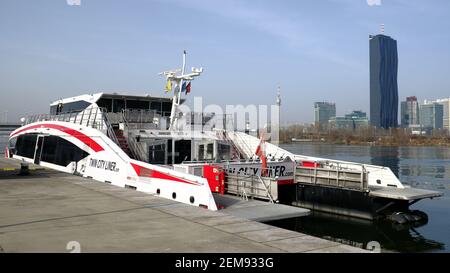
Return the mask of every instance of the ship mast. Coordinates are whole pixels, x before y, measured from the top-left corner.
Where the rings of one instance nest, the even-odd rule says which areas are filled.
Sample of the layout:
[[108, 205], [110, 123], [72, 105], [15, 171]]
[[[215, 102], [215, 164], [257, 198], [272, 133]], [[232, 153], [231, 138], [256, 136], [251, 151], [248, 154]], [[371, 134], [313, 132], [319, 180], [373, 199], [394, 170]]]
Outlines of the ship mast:
[[[176, 128], [176, 124], [178, 119], [178, 115], [177, 114], [178, 108], [181, 103], [182, 90], [183, 82], [186, 81], [192, 81], [196, 77], [201, 76], [199, 75], [203, 72], [203, 68], [196, 68], [192, 67], [191, 73], [185, 75], [186, 61], [186, 50], [183, 53], [183, 61], [181, 69], [176, 69], [159, 73], [161, 75], [165, 76], [167, 81], [171, 81], [171, 82], [175, 83], [175, 87], [172, 102], [172, 106], [170, 118], [170, 125], [169, 129], [172, 130]], [[178, 75], [177, 73], [182, 73]]]

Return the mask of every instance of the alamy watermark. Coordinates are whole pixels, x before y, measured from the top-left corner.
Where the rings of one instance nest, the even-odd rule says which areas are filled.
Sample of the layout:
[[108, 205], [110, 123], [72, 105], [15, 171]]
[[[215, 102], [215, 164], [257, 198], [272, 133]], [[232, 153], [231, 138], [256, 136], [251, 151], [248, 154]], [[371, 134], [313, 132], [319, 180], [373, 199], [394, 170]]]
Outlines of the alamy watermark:
[[80, 6], [81, 4], [81, 0], [66, 0], [66, 3], [71, 6]]
[[193, 97], [193, 109], [184, 103], [178, 106], [173, 119], [172, 129], [179, 131], [197, 133], [195, 132], [216, 131], [236, 131], [245, 132], [256, 135], [263, 132], [265, 140], [278, 143], [279, 139], [280, 121], [280, 105], [256, 105], [252, 104], [246, 105], [227, 105], [224, 107], [214, 104], [203, 105], [203, 101], [202, 97]]
[[370, 6], [380, 6], [382, 4], [382, 0], [366, 0], [367, 4]]
[[66, 250], [67, 250], [71, 253], [81, 253], [81, 244], [77, 241], [69, 241], [66, 246]]
[[366, 249], [367, 249], [374, 253], [381, 253], [381, 246], [379, 242], [377, 241], [371, 241], [367, 243]]

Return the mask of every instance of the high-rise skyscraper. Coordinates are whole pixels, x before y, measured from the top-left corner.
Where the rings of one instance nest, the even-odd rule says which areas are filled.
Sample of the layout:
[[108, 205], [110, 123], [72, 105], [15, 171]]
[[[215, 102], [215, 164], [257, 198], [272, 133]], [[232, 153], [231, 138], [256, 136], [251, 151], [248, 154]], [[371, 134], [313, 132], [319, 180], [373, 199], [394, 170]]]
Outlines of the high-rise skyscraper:
[[370, 36], [370, 117], [370, 125], [383, 128], [398, 127], [398, 89], [397, 78], [398, 66], [397, 41], [388, 36], [380, 34], [374, 36]]
[[406, 128], [407, 127], [411, 125], [418, 125], [419, 123], [419, 104], [416, 97], [415, 96], [411, 96], [406, 98], [406, 101], [401, 102], [401, 126]]
[[328, 123], [331, 118], [336, 116], [336, 108], [335, 103], [323, 102], [315, 102], [314, 104], [315, 118], [315, 126], [316, 126], [321, 129], [325, 129], [328, 127]]
[[443, 108], [444, 108], [442, 104], [434, 103], [427, 103], [429, 104], [424, 104], [420, 106], [420, 123], [422, 127], [423, 128], [427, 130], [436, 129], [442, 129], [443, 127]]
[[425, 104], [430, 103], [437, 103], [442, 105], [443, 107], [443, 128], [450, 132], [450, 98], [447, 98], [443, 99], [438, 99], [433, 101], [425, 102]]

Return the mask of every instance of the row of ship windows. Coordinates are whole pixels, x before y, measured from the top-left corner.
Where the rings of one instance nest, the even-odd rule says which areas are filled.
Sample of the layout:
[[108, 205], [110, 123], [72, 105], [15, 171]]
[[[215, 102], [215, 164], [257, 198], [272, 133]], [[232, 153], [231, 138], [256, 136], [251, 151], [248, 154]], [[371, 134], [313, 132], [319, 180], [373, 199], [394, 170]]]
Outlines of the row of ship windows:
[[[25, 134], [18, 136], [15, 140], [10, 143], [10, 147], [15, 155], [17, 155], [32, 159], [46, 162], [62, 166], [66, 166], [74, 161], [77, 162], [89, 155], [89, 154], [68, 141], [57, 136], [39, 136], [42, 139], [38, 141], [38, 135], [36, 134]], [[39, 141], [38, 145], [35, 144]]]
[[[172, 105], [170, 101], [167, 102], [153, 101], [121, 100], [122, 99], [105, 99], [103, 98], [97, 101], [97, 105], [102, 108], [105, 108], [107, 112], [119, 112], [125, 109], [133, 109], [150, 110], [154, 110], [158, 112], [170, 112]], [[54, 115], [73, 112], [80, 111], [84, 110], [92, 104], [86, 101], [77, 101], [68, 103], [53, 105], [50, 108], [50, 114]]]

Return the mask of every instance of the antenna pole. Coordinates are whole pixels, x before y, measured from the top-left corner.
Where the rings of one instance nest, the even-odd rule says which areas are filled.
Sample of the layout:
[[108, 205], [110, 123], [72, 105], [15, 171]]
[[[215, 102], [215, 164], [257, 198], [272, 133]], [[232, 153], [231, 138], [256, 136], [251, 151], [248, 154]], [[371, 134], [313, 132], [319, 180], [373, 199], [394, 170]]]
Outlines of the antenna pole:
[[[184, 50], [183, 55], [183, 59], [182, 68], [158, 73], [166, 77], [167, 81], [171, 81], [177, 83], [174, 91], [174, 95], [172, 99], [172, 106], [170, 118], [170, 128], [168, 129], [174, 130], [176, 126], [177, 120], [177, 109], [181, 102], [182, 90], [182, 86], [184, 81], [192, 81], [196, 77], [201, 76], [199, 75], [203, 72], [203, 68], [192, 68], [192, 73], [186, 74], [186, 50]], [[178, 75], [178, 73], [182, 73]]]
[[186, 50], [184, 50], [183, 55], [183, 60], [182, 73], [182, 77], [185, 73], [186, 61]]
[[[181, 77], [183, 77], [185, 75], [186, 59], [186, 50], [184, 50], [183, 55], [183, 62], [182, 66]], [[180, 86], [178, 94], [177, 103], [177, 105], [180, 105], [181, 99], [181, 95], [182, 89], [183, 79], [181, 79], [180, 82]]]

